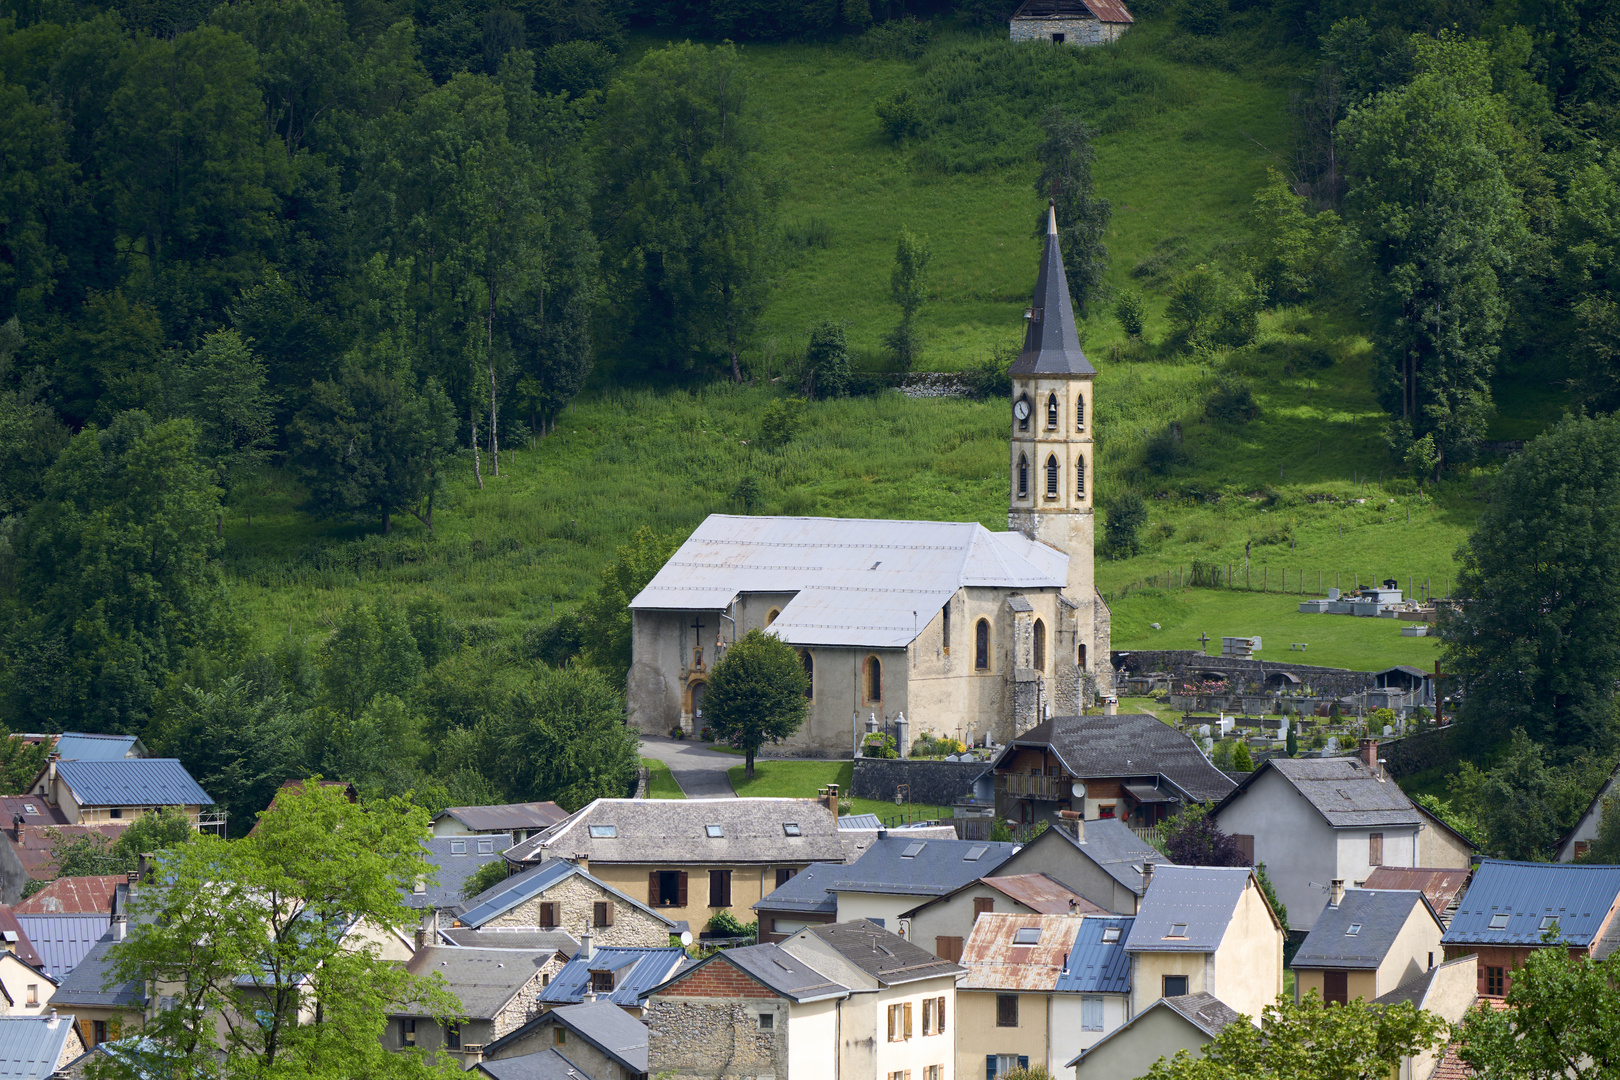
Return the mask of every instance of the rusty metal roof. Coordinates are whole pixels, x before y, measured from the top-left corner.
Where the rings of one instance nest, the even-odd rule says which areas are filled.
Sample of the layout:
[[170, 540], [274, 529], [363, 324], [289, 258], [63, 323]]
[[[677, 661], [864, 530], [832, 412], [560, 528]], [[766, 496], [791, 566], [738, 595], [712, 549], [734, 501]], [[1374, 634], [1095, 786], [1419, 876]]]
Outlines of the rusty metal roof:
[[1116, 0], [1028, 0], [1013, 15], [1013, 19], [1040, 19], [1089, 14], [1102, 22], [1131, 24], [1135, 21], [1124, 5]]
[[59, 878], [49, 883], [46, 887], [15, 906], [15, 913], [25, 915], [82, 914], [112, 914], [114, 896], [119, 886], [128, 883], [127, 874]]
[[1004, 876], [983, 877], [982, 882], [1037, 913], [1056, 915], [1110, 914], [1107, 910], [1095, 904], [1046, 873], [1030, 873]]
[[1409, 868], [1381, 866], [1375, 868], [1363, 884], [1365, 889], [1390, 890], [1417, 890], [1423, 893], [1444, 923], [1448, 925], [1459, 898], [1468, 883], [1471, 873], [1470, 868]]
[[1055, 989], [1084, 920], [1072, 916], [986, 912], [978, 916], [959, 960], [968, 973], [957, 982], [960, 990], [1016, 990], [1034, 992], [1049, 992]]

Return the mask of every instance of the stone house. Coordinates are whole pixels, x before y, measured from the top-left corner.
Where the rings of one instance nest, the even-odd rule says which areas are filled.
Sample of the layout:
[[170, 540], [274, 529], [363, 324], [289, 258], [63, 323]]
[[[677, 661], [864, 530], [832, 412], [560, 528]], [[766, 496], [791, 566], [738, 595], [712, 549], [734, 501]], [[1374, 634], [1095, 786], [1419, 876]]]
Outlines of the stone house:
[[1359, 756], [1315, 759], [1268, 758], [1211, 811], [1215, 819], [1252, 861], [1265, 865], [1294, 931], [1309, 931], [1326, 905], [1332, 882], [1360, 886], [1377, 866], [1466, 869], [1473, 845], [1413, 803], [1377, 762], [1377, 742], [1364, 739]]
[[643, 1013], [649, 991], [692, 964], [682, 947], [651, 948], [615, 946], [597, 949], [588, 935], [576, 953], [549, 981], [540, 994], [541, 1005], [546, 1009], [604, 999], [637, 1017]]
[[1511, 987], [1513, 970], [1522, 966], [1532, 952], [1546, 948], [1566, 949], [1572, 959], [1587, 955], [1600, 960], [1613, 952], [1620, 941], [1620, 866], [1559, 863], [1530, 863], [1485, 858], [1479, 865], [1442, 940], [1447, 960], [1473, 955], [1478, 957], [1477, 993], [1481, 998], [1502, 999]]
[[714, 664], [737, 636], [764, 627], [797, 650], [810, 681], [809, 716], [800, 730], [784, 742], [789, 750], [848, 757], [872, 723], [895, 724], [902, 742], [924, 733], [975, 741], [989, 735], [1001, 742], [1036, 723], [1048, 709], [1077, 713], [1111, 685], [1109, 612], [1094, 585], [1092, 475], [1095, 369], [1081, 352], [1052, 214], [1027, 322], [1024, 347], [1010, 370], [1008, 532], [992, 532], [976, 523], [711, 515], [631, 602], [633, 659], [627, 686], [631, 724], [644, 733], [702, 730], [702, 703]]
[[476, 836], [510, 836], [507, 846], [514, 842], [519, 842], [565, 819], [569, 815], [554, 801], [470, 807], [448, 807], [433, 818], [432, 825], [435, 837]]
[[1205, 1046], [1231, 1024], [1249, 1022], [1248, 1018], [1206, 991], [1181, 996], [1161, 998], [1068, 1063], [1075, 1068], [1076, 1080], [1115, 1080], [1122, 1077], [1138, 1077], [1148, 1072], [1161, 1057], [1172, 1058], [1183, 1049], [1194, 1059], [1202, 1057]]
[[646, 1025], [609, 1001], [600, 1000], [551, 1009], [516, 1030], [485, 1046], [480, 1068], [498, 1080], [534, 1076], [535, 1070], [553, 1064], [549, 1057], [561, 1056], [569, 1066], [591, 1080], [646, 1080], [648, 1073], [648, 1042]]
[[1150, 865], [1167, 865], [1163, 856], [1118, 819], [1085, 820], [1077, 817], [1064, 817], [1009, 858], [998, 871], [1001, 877], [1039, 872], [1045, 873], [1112, 914], [1135, 915], [1146, 885], [1145, 869]]
[[1207, 992], [1239, 1012], [1257, 1019], [1283, 989], [1283, 928], [1250, 868], [1156, 866], [1124, 947], [1130, 959], [1131, 1017], [1142, 1013], [1157, 1000]]
[[836, 795], [823, 800], [751, 798], [667, 800], [598, 799], [561, 823], [508, 850], [505, 858], [520, 870], [549, 859], [566, 859], [589, 871], [592, 878], [627, 896], [646, 897], [646, 905], [677, 924], [684, 922], [696, 937], [716, 914], [725, 910], [744, 923], [751, 921], [750, 906], [813, 862], [843, 862], [844, 852], [836, 822]]
[[944, 959], [961, 962], [963, 948], [980, 915], [992, 912], [1023, 914], [1070, 915], [1109, 914], [1106, 910], [1045, 873], [983, 877], [903, 913], [901, 917], [906, 926], [906, 937]]
[[473, 949], [430, 945], [416, 952], [405, 965], [412, 976], [424, 977], [437, 972], [446, 990], [458, 999], [463, 1020], [443, 1024], [425, 1011], [407, 1004], [394, 1008], [382, 1037], [385, 1046], [398, 1049], [414, 1047], [428, 1052], [436, 1060], [458, 1061], [465, 1067], [482, 1057], [483, 1047], [520, 1028], [541, 1012], [540, 998], [548, 976], [562, 968], [561, 957], [517, 950]]
[[511, 834], [503, 833], [483, 836], [433, 837], [422, 840], [426, 861], [434, 870], [432, 883], [424, 877], [415, 882], [413, 888], [402, 891], [404, 903], [409, 908], [425, 911], [450, 911], [463, 903], [463, 891], [468, 879], [483, 866], [493, 862], [504, 862], [502, 853], [513, 844]]
[[1045, 41], [1058, 44], [1087, 45], [1110, 43], [1118, 40], [1134, 21], [1120, 0], [1025, 0], [1009, 19], [1009, 38], [1013, 41]]
[[479, 929], [531, 929], [563, 931], [579, 941], [588, 933], [599, 947], [614, 945], [657, 947], [668, 945], [671, 933], [676, 929], [673, 921], [639, 901], [595, 878], [579, 865], [564, 859], [551, 859], [503, 881], [453, 909], [453, 927]]
[[647, 1001], [650, 1071], [673, 1080], [733, 1080], [770, 1075], [780, 1080], [830, 1080], [842, 1076], [905, 1080], [954, 1080], [955, 978], [963, 969], [931, 955], [870, 922], [864, 920], [807, 928], [784, 942], [721, 951], [654, 989]]
[[1371, 1001], [1434, 968], [1443, 957], [1441, 920], [1421, 891], [1352, 889], [1335, 894], [1296, 953], [1291, 966], [1296, 974], [1296, 1001], [1313, 989], [1328, 1003], [1345, 1004], [1356, 999]]
[[1057, 822], [1065, 811], [1082, 815], [1087, 821], [1112, 818], [1143, 826], [1155, 825], [1189, 802], [1207, 802], [1224, 798], [1235, 786], [1188, 736], [1148, 714], [1054, 716], [1011, 740], [994, 761], [996, 815], [1006, 820]]

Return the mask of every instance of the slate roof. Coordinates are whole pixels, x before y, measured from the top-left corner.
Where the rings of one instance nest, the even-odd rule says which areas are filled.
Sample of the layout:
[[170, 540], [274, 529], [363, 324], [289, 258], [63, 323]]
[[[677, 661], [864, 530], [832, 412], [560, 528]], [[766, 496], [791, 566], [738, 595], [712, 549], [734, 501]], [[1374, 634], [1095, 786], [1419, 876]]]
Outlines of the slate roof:
[[[976, 917], [959, 962], [967, 973], [958, 979], [959, 990], [994, 990], [1049, 992], [1056, 988], [1083, 920], [1065, 915], [989, 912]], [[1025, 930], [1038, 931], [1037, 941], [1020, 945], [1019, 940]]]
[[[793, 1001], [802, 1003], [849, 996], [852, 989], [830, 978], [787, 950], [776, 944], [764, 944], [723, 951], [718, 955], [775, 992]], [[684, 971], [672, 984], [678, 986], [680, 978], [688, 974]]]
[[1169, 864], [1165, 857], [1118, 819], [1099, 819], [1085, 822], [1084, 840], [1077, 839], [1072, 832], [1060, 825], [1049, 829], [1043, 834], [1059, 837], [1083, 853], [1117, 882], [1137, 895], [1142, 895], [1142, 863], [1153, 862], [1158, 868]]
[[[583, 855], [593, 862], [664, 865], [761, 863], [772, 864], [843, 860], [843, 849], [832, 813], [823, 804], [811, 799], [758, 798], [666, 800], [597, 799], [565, 821], [512, 848], [506, 857], [513, 862], [535, 862], [552, 855], [570, 858]], [[591, 836], [593, 829], [613, 828], [615, 836]], [[709, 825], [721, 826], [721, 837], [707, 836]], [[788, 835], [790, 826], [796, 826], [798, 835]]]
[[572, 1031], [632, 1073], [648, 1073], [648, 1037], [646, 1024], [611, 1002], [598, 1001], [558, 1007], [546, 1012], [499, 1039], [485, 1045], [484, 1052], [486, 1058], [500, 1054], [505, 1047], [519, 1043], [540, 1027], [556, 1024]]
[[580, 944], [573, 936], [561, 930], [515, 929], [490, 927], [481, 929], [470, 928], [440, 927], [439, 936], [446, 943], [461, 947], [478, 948], [513, 949], [536, 952], [560, 953], [567, 957], [573, 957]]
[[794, 593], [768, 631], [793, 645], [905, 648], [959, 588], [973, 586], [1019, 589], [1060, 588], [1066, 584], [1068, 555], [1016, 533], [993, 533], [977, 523], [723, 515], [709, 515], [629, 605], [634, 610], [723, 610], [741, 592]]
[[872, 893], [929, 896], [942, 896], [991, 873], [1015, 853], [1019, 845], [1006, 842], [918, 839], [892, 833], [888, 837], [877, 839], [855, 863], [843, 865], [826, 886], [836, 892]]
[[656, 910], [601, 881], [576, 864], [560, 858], [547, 860], [505, 880], [467, 901], [456, 909], [456, 921], [464, 926], [479, 927], [570, 877], [580, 876], [612, 896], [649, 914], [670, 928], [675, 924]]
[[544, 801], [488, 806], [446, 808], [433, 818], [435, 822], [445, 817], [454, 818], [471, 831], [484, 833], [507, 832], [518, 829], [531, 830], [547, 828], [565, 819], [569, 814], [554, 802]]
[[[1126, 947], [1127, 952], [1213, 952], [1223, 939], [1241, 897], [1254, 872], [1250, 868], [1164, 866], [1156, 868], [1154, 877], [1139, 906]], [[1172, 929], [1185, 925], [1185, 934], [1171, 937]]]
[[1228, 1025], [1245, 1019], [1243, 1015], [1206, 991], [1169, 998], [1160, 998], [1130, 1020], [1066, 1063], [1068, 1067], [1073, 1067], [1089, 1053], [1095, 1052], [1099, 1047], [1115, 1038], [1126, 1037], [1125, 1033], [1132, 1031], [1141, 1020], [1156, 1009], [1163, 1008], [1174, 1012], [1210, 1039], [1215, 1039]]
[[1394, 825], [1417, 825], [1421, 821], [1417, 808], [1394, 781], [1381, 779], [1356, 757], [1306, 759], [1268, 758], [1214, 809], [1215, 814], [1247, 792], [1259, 778], [1272, 770], [1285, 779], [1335, 828], [1355, 828]]
[[[1482, 860], [1443, 938], [1445, 945], [1541, 945], [1544, 932], [1541, 927], [1543, 919], [1556, 919], [1558, 939], [1571, 947], [1592, 947], [1620, 893], [1620, 866], [1521, 862], [1489, 859]], [[1505, 926], [1494, 930], [1490, 925], [1493, 916], [1508, 915]]]
[[609, 999], [615, 1006], [636, 1008], [652, 988], [659, 985], [691, 961], [680, 947], [599, 947], [588, 960], [576, 954], [542, 991], [539, 1000], [549, 1004], [580, 1003], [589, 985], [591, 971], [614, 971], [615, 987]]
[[796, 935], [812, 936], [829, 946], [847, 961], [886, 987], [943, 976], [960, 974], [964, 969], [920, 948], [868, 920], [862, 919], [805, 928]]
[[1234, 783], [1211, 763], [1192, 739], [1152, 715], [1123, 713], [1115, 715], [1067, 716], [1052, 717], [1015, 738], [995, 761], [997, 770], [1021, 747], [1047, 748], [1057, 756], [1067, 773], [1078, 778], [1127, 778], [1160, 776], [1183, 798], [1200, 802], [1223, 798], [1234, 789]]
[[114, 896], [119, 886], [128, 883], [128, 874], [58, 878], [14, 907], [18, 914], [111, 914]]
[[836, 915], [837, 897], [830, 889], [832, 882], [848, 868], [840, 863], [814, 863], [752, 905], [754, 911], [763, 911]]
[[196, 782], [178, 759], [141, 758], [121, 760], [86, 761], [61, 761], [56, 764], [58, 778], [70, 788], [81, 806], [176, 806], [211, 805], [215, 802]]
[[1347, 889], [1340, 904], [1325, 908], [1295, 955], [1292, 964], [1295, 969], [1375, 969], [1382, 963], [1400, 932], [1417, 909], [1422, 909], [1419, 917], [1433, 919], [1437, 928], [1441, 923], [1421, 892], [1413, 890], [1373, 890]]
[[116, 1006], [142, 1007], [144, 1003], [143, 987], [139, 979], [105, 988], [104, 983], [112, 969], [110, 951], [114, 943], [114, 934], [110, 931], [99, 939], [91, 949], [63, 979], [51, 998], [51, 1003], [59, 1008], [70, 1010], [77, 1006], [111, 1007]]
[[0, 1078], [31, 1078], [43, 1080], [54, 1072], [73, 1030], [74, 1018], [70, 1015], [44, 1016], [16, 1016], [0, 1015]]
[[[492, 1019], [550, 959], [550, 954], [526, 954], [503, 950], [489, 950], [430, 945], [414, 954], [405, 967], [411, 975], [424, 978], [435, 972], [442, 977], [445, 989], [460, 1001], [463, 1013], [469, 1019]], [[392, 1015], [423, 1015], [411, 1012], [412, 1002], [392, 1009]]]
[[1046, 375], [1096, 374], [1096, 370], [1085, 357], [1078, 340], [1072, 301], [1067, 287], [1054, 208], [1049, 205], [1045, 244], [1032, 300], [1031, 315], [1026, 321], [1026, 336], [1021, 353], [1010, 369], [1011, 376]]
[[16, 934], [15, 939], [8, 943], [10, 947], [22, 961], [36, 968], [43, 970], [44, 964], [43, 960], [29, 939], [26, 932], [17, 920], [14, 909], [7, 905], [0, 905], [0, 933]]
[[110, 928], [111, 914], [74, 914], [70, 915], [20, 915], [16, 918], [44, 963], [44, 971], [58, 981], [75, 968]]
[[[1083, 917], [1064, 971], [1055, 985], [1055, 991], [1063, 993], [1130, 993], [1130, 958], [1125, 948], [1134, 920], [1130, 917]], [[1109, 930], [1118, 931], [1113, 941], [1105, 941]]]
[[97, 761], [117, 760], [135, 756], [144, 756], [144, 749], [137, 735], [112, 735], [72, 732], [65, 732], [57, 740], [54, 749], [62, 760]]
[[[419, 910], [452, 908], [463, 903], [463, 887], [475, 871], [491, 862], [504, 862], [502, 853], [513, 843], [510, 833], [492, 836], [446, 837], [430, 837], [423, 841], [427, 862], [436, 870], [436, 882], [426, 883], [426, 892], [418, 893], [411, 889], [401, 890], [406, 907]], [[480, 842], [488, 843], [489, 852], [480, 852]], [[464, 850], [458, 855], [453, 850], [453, 845], [460, 845]]]
[[1423, 893], [1444, 923], [1449, 924], [1451, 915], [1471, 876], [1471, 868], [1415, 868], [1382, 866], [1375, 867], [1363, 883], [1363, 887], [1369, 889], [1416, 889]]
[[562, 1053], [553, 1047], [537, 1053], [496, 1060], [484, 1060], [473, 1069], [496, 1080], [595, 1080], [575, 1065]]

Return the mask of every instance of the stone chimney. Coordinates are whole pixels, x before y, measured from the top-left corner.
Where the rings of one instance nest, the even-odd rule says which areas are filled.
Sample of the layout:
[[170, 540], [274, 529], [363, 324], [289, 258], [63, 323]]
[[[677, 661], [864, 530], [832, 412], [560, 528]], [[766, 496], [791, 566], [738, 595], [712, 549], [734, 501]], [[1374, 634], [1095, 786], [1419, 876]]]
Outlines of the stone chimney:
[[572, 861], [582, 870], [588, 874], [590, 870], [590, 858], [588, 852], [576, 852], [573, 857]]
[[839, 813], [839, 785], [830, 783], [821, 794], [821, 800], [830, 812], [836, 824]]
[[1060, 826], [1064, 828], [1079, 842], [1085, 842], [1085, 826], [1083, 814], [1072, 810], [1061, 810], [1059, 814], [1060, 818]]
[[464, 1069], [469, 1070], [480, 1064], [483, 1058], [484, 1050], [483, 1044], [465, 1044], [462, 1049], [462, 1056]]
[[589, 961], [594, 955], [592, 934], [587, 930], [580, 935], [580, 945], [576, 955], [580, 958]]
[[1116, 697], [1111, 696], [1104, 699], [1103, 704], [1103, 714], [1109, 716], [1117, 715], [1118, 709], [1118, 702]]
[[1345, 887], [1344, 879], [1331, 879], [1329, 887], [1329, 907], [1334, 908], [1339, 907], [1342, 902], [1344, 897]]
[[415, 929], [414, 940], [414, 951], [419, 953], [424, 950], [427, 944], [427, 930], [425, 925], [420, 925]]
[[1374, 738], [1360, 739], [1358, 745], [1358, 755], [1363, 764], [1375, 774], [1380, 772], [1378, 760], [1378, 741]]

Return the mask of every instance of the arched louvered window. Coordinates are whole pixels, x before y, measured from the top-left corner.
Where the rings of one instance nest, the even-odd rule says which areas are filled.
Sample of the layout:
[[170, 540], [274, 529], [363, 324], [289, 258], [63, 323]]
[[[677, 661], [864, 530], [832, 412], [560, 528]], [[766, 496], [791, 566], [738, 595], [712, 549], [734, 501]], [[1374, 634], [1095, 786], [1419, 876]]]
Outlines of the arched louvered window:
[[1048, 498], [1056, 498], [1059, 491], [1059, 466], [1055, 455], [1050, 455], [1046, 464], [1046, 494]]
[[1076, 430], [1084, 430], [1085, 426], [1085, 405], [1084, 396], [1077, 391], [1076, 420]]
[[1042, 620], [1036, 619], [1033, 628], [1033, 667], [1038, 670], [1044, 670], [1046, 662], [1046, 627]]
[[1049, 395], [1047, 405], [1047, 427], [1050, 429], [1057, 429], [1059, 422], [1059, 405], [1055, 393]]
[[1078, 496], [1084, 496], [1086, 491], [1086, 467], [1084, 457], [1079, 457], [1076, 462], [1077, 480], [1076, 492]]
[[1021, 499], [1028, 497], [1028, 465], [1027, 458], [1021, 454], [1018, 461], [1017, 472], [1017, 497]]
[[882, 701], [882, 670], [880, 660], [875, 656], [868, 656], [866, 663], [867, 701], [874, 703]]

